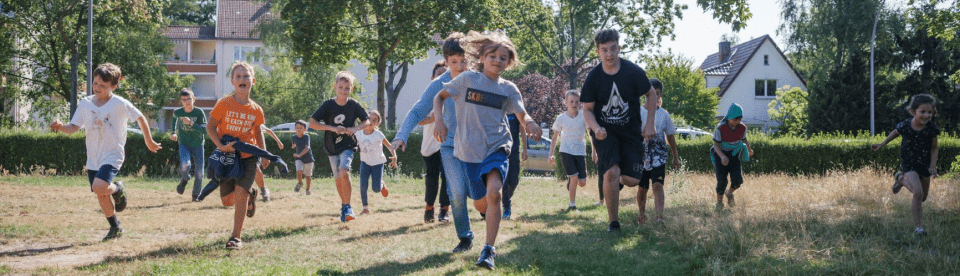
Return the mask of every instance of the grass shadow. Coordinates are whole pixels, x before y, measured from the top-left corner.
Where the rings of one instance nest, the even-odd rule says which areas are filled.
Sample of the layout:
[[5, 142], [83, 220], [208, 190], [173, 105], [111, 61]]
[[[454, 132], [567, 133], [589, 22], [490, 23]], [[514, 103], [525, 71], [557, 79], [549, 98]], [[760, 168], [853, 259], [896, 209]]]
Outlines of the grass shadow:
[[418, 260], [403, 263], [394, 261], [383, 263], [377, 265], [346, 273], [340, 271], [335, 269], [326, 268], [322, 268], [316, 272], [316, 275], [399, 275], [418, 274], [417, 272], [433, 267], [438, 267], [446, 265], [453, 261], [453, 253], [438, 253], [421, 258]]
[[8, 257], [6, 256], [15, 257], [20, 257], [33, 256], [45, 253], [64, 250], [69, 249], [74, 247], [74, 245], [64, 245], [62, 246], [58, 246], [42, 248], [30, 249], [19, 250], [0, 252], [0, 257]]
[[394, 236], [406, 234], [411, 234], [429, 231], [439, 227], [447, 226], [443, 223], [436, 223], [424, 224], [420, 224], [416, 224], [412, 226], [404, 226], [390, 230], [379, 231], [369, 232], [361, 235], [349, 237], [342, 239], [341, 238], [341, 242], [347, 243], [371, 237]]

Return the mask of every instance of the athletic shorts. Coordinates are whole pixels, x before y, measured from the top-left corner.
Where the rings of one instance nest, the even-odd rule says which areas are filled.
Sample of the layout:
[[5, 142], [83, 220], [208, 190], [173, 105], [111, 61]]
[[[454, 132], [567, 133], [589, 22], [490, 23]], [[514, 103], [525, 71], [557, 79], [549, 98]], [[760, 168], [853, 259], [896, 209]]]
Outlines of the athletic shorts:
[[354, 156], [354, 150], [349, 149], [344, 151], [337, 155], [328, 155], [328, 157], [334, 178], [339, 178], [339, 168], [345, 168], [348, 172], [350, 171]]
[[562, 161], [566, 176], [571, 177], [575, 175], [580, 179], [586, 179], [587, 177], [585, 166], [585, 156], [577, 155], [573, 155], [566, 153], [561, 152], [561, 161]]
[[471, 195], [475, 197], [471, 199], [476, 200], [482, 198], [486, 195], [486, 174], [494, 170], [494, 169], [499, 170], [501, 177], [501, 183], [505, 183], [509, 169], [509, 163], [508, 156], [505, 151], [501, 150], [488, 156], [480, 163], [475, 163], [463, 162], [466, 167], [470, 181], [469, 185], [472, 192]]
[[643, 161], [643, 150], [642, 135], [639, 131], [632, 133], [614, 133], [608, 132], [606, 138], [602, 140], [597, 140], [593, 132], [590, 133], [598, 155], [598, 161], [597, 163], [598, 173], [602, 175], [608, 171], [615, 164], [619, 165], [621, 172], [621, 176], [628, 176], [637, 179], [641, 178]]
[[240, 164], [242, 165], [243, 173], [243, 177], [239, 179], [233, 178], [229, 178], [221, 180], [220, 185], [220, 194], [222, 198], [233, 193], [237, 185], [250, 192], [256, 177], [257, 169], [260, 164], [258, 157], [248, 157], [250, 158], [240, 159]]
[[302, 175], [308, 177], [312, 177], [314, 165], [314, 162], [306, 163], [304, 163], [300, 160], [295, 160], [296, 170], [302, 172]]
[[118, 173], [118, 169], [112, 165], [106, 164], [101, 166], [98, 170], [87, 170], [88, 177], [90, 188], [92, 193], [92, 185], [95, 179], [100, 179], [105, 181], [108, 183], [112, 183], [112, 181]]
[[651, 183], [659, 183], [664, 184], [665, 180], [666, 165], [665, 164], [654, 168], [648, 171], [643, 171], [640, 179], [639, 186], [645, 189], [649, 189]]
[[929, 165], [919, 164], [910, 164], [901, 162], [901, 169], [904, 173], [912, 171], [916, 171], [920, 179], [931, 177], [931, 173], [929, 171]]

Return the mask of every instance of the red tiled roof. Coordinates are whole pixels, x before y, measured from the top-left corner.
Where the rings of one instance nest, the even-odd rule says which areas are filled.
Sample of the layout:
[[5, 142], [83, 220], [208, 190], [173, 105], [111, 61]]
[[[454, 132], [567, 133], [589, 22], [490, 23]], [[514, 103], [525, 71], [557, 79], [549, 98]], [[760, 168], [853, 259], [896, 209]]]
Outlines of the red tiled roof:
[[163, 35], [168, 38], [177, 39], [215, 39], [215, 27], [209, 26], [179, 26], [175, 25], [173, 26], [168, 26], [164, 31]]
[[253, 32], [261, 21], [271, 20], [276, 17], [270, 12], [271, 1], [229, 0], [218, 0], [217, 13], [216, 34], [217, 38], [240, 39], [259, 39], [259, 34]]

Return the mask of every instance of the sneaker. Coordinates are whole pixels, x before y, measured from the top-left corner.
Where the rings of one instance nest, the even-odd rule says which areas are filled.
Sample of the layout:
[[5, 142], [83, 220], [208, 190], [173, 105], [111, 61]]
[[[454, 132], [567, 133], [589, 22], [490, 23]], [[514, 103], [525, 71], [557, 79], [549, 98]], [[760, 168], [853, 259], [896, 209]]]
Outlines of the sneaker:
[[424, 212], [424, 222], [426, 223], [430, 223], [434, 222], [434, 215], [435, 211], [432, 209], [426, 209]]
[[452, 252], [455, 253], [463, 252], [468, 251], [472, 248], [472, 239], [468, 238], [459, 238], [460, 240], [459, 244], [454, 248]]
[[926, 236], [927, 234], [927, 232], [921, 227], [917, 227], [914, 232], [914, 235], [917, 236]]
[[341, 214], [341, 221], [344, 222], [350, 221], [355, 219], [355, 216], [351, 206], [349, 205], [344, 205], [346, 206], [342, 207]]
[[602, 201], [598, 201], [593, 205], [599, 206], [603, 206], [603, 202]]
[[502, 215], [502, 219], [507, 220], [511, 220], [511, 214], [512, 216], [511, 208], [505, 208], [503, 211]]
[[246, 213], [246, 216], [251, 218], [255, 215], [256, 208], [255, 204], [257, 195], [257, 191], [255, 188], [251, 189], [250, 195], [248, 197], [248, 207], [249, 207]]
[[310, 190], [309, 189], [305, 191], [306, 196], [307, 195], [311, 195], [312, 194]]
[[106, 241], [121, 237], [122, 237], [124, 231], [121, 227], [117, 226], [119, 227], [111, 227], [107, 234], [102, 240], [102, 241]]
[[381, 189], [381, 193], [383, 197], [388, 197], [389, 193], [387, 188], [384, 184]]
[[303, 183], [300, 183], [298, 182], [295, 187], [294, 190], [295, 192], [299, 192], [303, 185]]
[[441, 209], [438, 216], [437, 221], [440, 222], [448, 222], [450, 221], [448, 211], [448, 209]]
[[578, 210], [576, 206], [570, 206], [565, 210], [568, 212], [578, 212]]
[[496, 255], [494, 247], [489, 245], [485, 245], [476, 264], [477, 266], [485, 268], [491, 270], [495, 270], [495, 265], [494, 258]]
[[714, 210], [715, 212], [719, 212], [723, 211], [724, 207], [724, 204], [721, 202], [717, 202]]
[[263, 189], [262, 195], [262, 199], [264, 202], [268, 202], [270, 199], [270, 192], [269, 188], [265, 187]]
[[735, 199], [733, 194], [729, 192], [727, 192], [726, 195], [728, 202], [729, 207], [734, 207], [736, 206]]
[[187, 182], [188, 184], [188, 179], [182, 179], [176, 188], [177, 193], [181, 195], [184, 193]]
[[[894, 176], [895, 180], [892, 186], [892, 192], [895, 194], [899, 193], [899, 192], [903, 186], [901, 182], [900, 181], [903, 176], [904, 175], [900, 172], [896, 172]], [[923, 229], [921, 228], [917, 228], [921, 230]]]
[[243, 245], [242, 246], [242, 242], [240, 239], [231, 237], [228, 241], [225, 246], [226, 249], [231, 250], [237, 250], [242, 249]]
[[365, 208], [360, 212], [359, 216], [360, 215], [363, 215], [370, 214], [370, 213], [369, 209]]
[[611, 232], [611, 233], [615, 232], [616, 233], [620, 233], [621, 230], [620, 225], [618, 221], [614, 221], [609, 224], [607, 232]]
[[113, 183], [117, 186], [117, 191], [112, 195], [115, 205], [115, 212], [122, 212], [125, 208], [127, 204], [127, 199], [125, 193], [125, 184], [121, 181], [117, 181]]

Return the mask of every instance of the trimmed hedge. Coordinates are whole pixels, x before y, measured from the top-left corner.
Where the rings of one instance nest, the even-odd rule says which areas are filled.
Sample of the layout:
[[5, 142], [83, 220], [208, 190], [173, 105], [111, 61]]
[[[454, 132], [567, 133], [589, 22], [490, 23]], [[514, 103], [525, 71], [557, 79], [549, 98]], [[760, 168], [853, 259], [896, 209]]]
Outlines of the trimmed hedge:
[[[55, 169], [57, 174], [77, 175], [84, 173], [83, 168], [86, 162], [85, 135], [81, 132], [73, 134], [0, 131], [0, 168], [14, 174], [31, 172], [33, 168]], [[125, 149], [126, 159], [120, 171], [120, 175], [134, 175], [141, 174], [157, 177], [179, 176], [179, 147], [178, 142], [170, 140], [167, 133], [153, 134], [155, 140], [163, 147], [156, 154], [148, 151], [141, 135], [128, 133]], [[398, 151], [399, 170], [387, 169], [386, 174], [400, 174], [419, 178], [424, 172], [424, 164], [420, 150], [422, 135], [418, 132], [410, 134], [406, 151]], [[272, 164], [263, 172], [273, 177], [295, 178], [295, 166], [291, 141], [293, 132], [278, 132], [277, 135], [284, 145], [284, 149], [280, 151], [272, 137], [265, 136], [268, 151], [279, 155], [288, 164], [291, 174], [281, 175], [278, 168]], [[332, 177], [327, 155], [323, 151], [323, 134], [308, 133], [311, 137], [311, 146], [315, 159], [315, 177]], [[215, 148], [208, 140], [205, 144], [205, 153], [208, 157]], [[358, 172], [359, 164], [359, 153], [356, 153], [353, 164], [354, 172]], [[383, 131], [389, 140], [394, 137], [394, 131]], [[389, 152], [384, 148], [385, 155], [389, 157]]]
[[[771, 138], [758, 132], [751, 132], [748, 139], [755, 154], [750, 161], [743, 164], [743, 171], [749, 173], [782, 173], [802, 175], [809, 174], [822, 174], [834, 170], [855, 170], [865, 167], [874, 167], [892, 170], [899, 170], [899, 151], [901, 138], [896, 139], [877, 152], [871, 151], [871, 145], [882, 142], [886, 137], [880, 135], [872, 137], [867, 134], [851, 135], [818, 135], [808, 139], [796, 137]], [[701, 137], [695, 140], [677, 139], [679, 155], [684, 166], [690, 171], [703, 172], [713, 172], [713, 165], [710, 159], [709, 150], [713, 143], [711, 137]], [[960, 139], [942, 134], [938, 139], [939, 155], [937, 165], [939, 174], [945, 174], [951, 171], [951, 164], [957, 162], [960, 154]], [[596, 166], [589, 157], [591, 148], [587, 146], [587, 161], [589, 174], [595, 174]], [[556, 162], [555, 175], [559, 178], [564, 178], [560, 162]], [[560, 160], [558, 151], [555, 160]]]

